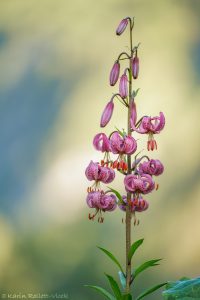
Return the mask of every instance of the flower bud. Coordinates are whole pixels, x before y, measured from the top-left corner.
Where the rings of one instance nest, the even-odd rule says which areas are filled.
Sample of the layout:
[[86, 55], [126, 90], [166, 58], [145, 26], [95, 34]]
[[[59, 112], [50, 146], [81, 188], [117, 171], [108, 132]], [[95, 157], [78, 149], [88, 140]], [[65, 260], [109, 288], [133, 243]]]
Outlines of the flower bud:
[[118, 80], [120, 71], [120, 65], [118, 61], [116, 61], [113, 66], [110, 73], [110, 85], [113, 86], [115, 85]]
[[128, 95], [128, 78], [126, 74], [123, 74], [120, 79], [119, 88], [119, 93], [120, 95], [123, 99], [127, 97]]
[[126, 18], [122, 20], [118, 26], [116, 30], [116, 34], [119, 35], [121, 35], [124, 31], [126, 28], [128, 24], [128, 20], [130, 19]]
[[131, 60], [131, 64], [132, 74], [133, 78], [136, 79], [138, 78], [139, 70], [139, 58], [137, 57], [137, 53], [136, 56]]
[[111, 119], [114, 107], [113, 99], [112, 99], [107, 103], [106, 107], [105, 107], [101, 117], [100, 125], [101, 127], [105, 127], [108, 123], [110, 120]]
[[130, 122], [131, 128], [135, 127], [135, 126], [137, 119], [137, 114], [136, 105], [134, 101], [134, 99], [132, 99], [130, 105], [131, 116], [130, 117]]

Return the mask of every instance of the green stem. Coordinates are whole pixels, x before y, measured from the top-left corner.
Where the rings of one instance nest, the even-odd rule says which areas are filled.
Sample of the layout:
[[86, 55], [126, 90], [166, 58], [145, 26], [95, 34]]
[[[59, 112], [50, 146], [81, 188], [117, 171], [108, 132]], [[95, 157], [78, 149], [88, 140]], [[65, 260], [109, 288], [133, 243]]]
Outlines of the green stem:
[[[131, 244], [131, 219], [132, 217], [129, 205], [127, 205], [126, 208], [126, 293], [130, 293], [131, 275], [131, 262], [128, 258], [128, 254], [130, 250]], [[130, 58], [129, 65], [129, 94], [128, 101], [129, 105], [128, 110], [128, 115], [127, 132], [130, 137], [131, 134], [131, 128], [130, 123], [131, 111], [130, 107], [132, 91], [132, 83], [131, 64], [131, 60]], [[133, 55], [132, 34], [133, 24], [131, 20], [130, 21], [130, 40], [131, 54], [130, 56], [132, 59]], [[132, 170], [131, 169], [131, 155], [127, 155], [127, 159], [128, 167], [127, 174], [131, 174]], [[127, 204], [131, 198], [131, 193], [127, 192]]]

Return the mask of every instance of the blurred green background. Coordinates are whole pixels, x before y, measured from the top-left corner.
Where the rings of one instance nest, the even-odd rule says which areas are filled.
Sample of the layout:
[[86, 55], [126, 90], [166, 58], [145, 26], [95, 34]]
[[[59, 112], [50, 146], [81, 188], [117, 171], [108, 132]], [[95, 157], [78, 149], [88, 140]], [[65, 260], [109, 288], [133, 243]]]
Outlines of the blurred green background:
[[[145, 114], [156, 115], [162, 110], [166, 116], [166, 128], [158, 138], [159, 150], [151, 156], [161, 159], [165, 165], [165, 173], [158, 181], [161, 189], [146, 198], [150, 203], [150, 209], [140, 216], [141, 226], [133, 228], [133, 240], [144, 237], [146, 241], [134, 259], [135, 265], [146, 259], [163, 257], [164, 261], [160, 267], [141, 275], [136, 284], [136, 293], [149, 286], [168, 280], [175, 280], [183, 276], [198, 277], [200, 270], [200, 240], [199, 236], [200, 220], [200, 162], [199, 158], [200, 146], [200, 125], [199, 121], [200, 101], [200, 0], [108, 0], [95, 1], [89, 0], [0, 0], [0, 212], [0, 293], [67, 293], [72, 300], [102, 299], [92, 291], [84, 288], [82, 284], [96, 284], [109, 287], [102, 272], [116, 275], [118, 271], [106, 257], [96, 249], [96, 244], [113, 251], [124, 263], [125, 243], [124, 226], [121, 222], [123, 212], [107, 213], [104, 224], [87, 221], [88, 210], [85, 203], [86, 191], [88, 183], [84, 176], [84, 170], [90, 160], [101, 159], [100, 153], [95, 152], [92, 146], [92, 138], [99, 130], [99, 120], [102, 110], [112, 94], [118, 88], [110, 88], [108, 82], [109, 72], [115, 59], [120, 51], [127, 50], [128, 44], [128, 36], [126, 32], [120, 37], [115, 37], [115, 29], [121, 19], [127, 16], [135, 16], [134, 44], [141, 42], [139, 53], [141, 64], [139, 79], [134, 83], [136, 88], [141, 88], [137, 98], [139, 116]], [[121, 129], [126, 125], [124, 112], [117, 103], [111, 123], [104, 131], [108, 134], [116, 124]], [[123, 191], [122, 179], [120, 176], [113, 186]], [[159, 292], [149, 300], [157, 300], [162, 298]]]

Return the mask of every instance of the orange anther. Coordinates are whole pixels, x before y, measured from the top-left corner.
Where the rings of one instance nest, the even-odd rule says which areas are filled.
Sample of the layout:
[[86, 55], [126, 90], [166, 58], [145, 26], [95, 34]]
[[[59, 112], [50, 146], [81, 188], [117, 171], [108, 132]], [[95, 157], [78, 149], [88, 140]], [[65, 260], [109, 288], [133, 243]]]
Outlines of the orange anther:
[[113, 163], [113, 168], [116, 168], [118, 163], [119, 162], [115, 161]]

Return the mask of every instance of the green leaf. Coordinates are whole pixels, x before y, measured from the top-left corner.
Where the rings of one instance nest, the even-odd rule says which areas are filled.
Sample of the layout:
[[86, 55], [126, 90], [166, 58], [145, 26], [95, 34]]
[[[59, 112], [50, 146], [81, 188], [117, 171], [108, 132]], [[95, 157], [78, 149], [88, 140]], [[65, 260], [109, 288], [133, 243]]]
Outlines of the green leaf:
[[116, 190], [112, 188], [108, 187], [117, 197], [122, 204], [124, 203], [123, 199], [120, 193]]
[[109, 281], [111, 287], [117, 300], [121, 300], [122, 296], [120, 289], [117, 283], [112, 276], [111, 276], [107, 274], [105, 274]]
[[151, 260], [146, 262], [142, 264], [138, 267], [137, 267], [133, 273], [133, 277], [135, 278], [137, 276], [142, 272], [148, 268], [151, 267], [159, 265], [157, 262], [158, 262], [163, 259], [154, 259], [156, 260]]
[[85, 285], [83, 286], [91, 288], [93, 289], [104, 295], [106, 299], [112, 300], [116, 300], [114, 296], [112, 296], [109, 292], [102, 288], [98, 286], [89, 285]]
[[125, 137], [126, 133], [124, 129], [123, 130], [123, 131], [120, 130], [116, 127], [115, 127], [119, 133], [122, 137]]
[[189, 279], [183, 280], [183, 278], [180, 280], [175, 282], [171, 282], [167, 284], [167, 289], [162, 293], [165, 300], [176, 300], [174, 299], [181, 300], [196, 300], [200, 299], [200, 276], [199, 278]]
[[131, 294], [127, 294], [122, 296], [122, 300], [132, 300], [132, 298]]
[[137, 95], [140, 89], [139, 87], [136, 91], [134, 90], [132, 94], [132, 96], [134, 99]]
[[122, 272], [123, 273], [124, 273], [122, 268], [119, 262], [113, 254], [107, 250], [101, 247], [97, 247], [102, 251], [110, 258], [111, 258], [112, 261], [116, 263], [115, 264], [119, 267]]
[[129, 262], [131, 261], [132, 257], [140, 245], [143, 243], [144, 239], [139, 239], [141, 240], [138, 240], [132, 244], [131, 248], [130, 249], [128, 254], [128, 258]]
[[121, 285], [124, 290], [126, 287], [126, 280], [125, 276], [123, 272], [119, 271], [118, 273]]
[[136, 299], [137, 300], [139, 300], [152, 293], [158, 289], [164, 286], [165, 284], [166, 286], [166, 283], [162, 283], [162, 284], [157, 285], [145, 291], [139, 295]]

